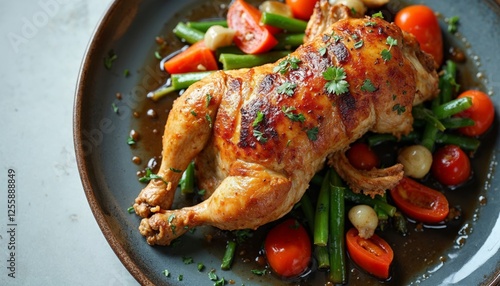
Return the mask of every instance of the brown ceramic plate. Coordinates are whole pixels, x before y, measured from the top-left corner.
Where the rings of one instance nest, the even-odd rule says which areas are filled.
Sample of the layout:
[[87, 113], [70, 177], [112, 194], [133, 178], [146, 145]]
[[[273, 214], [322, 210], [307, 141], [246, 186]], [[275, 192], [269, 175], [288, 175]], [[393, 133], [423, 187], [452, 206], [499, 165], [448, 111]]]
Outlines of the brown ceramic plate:
[[[130, 161], [137, 151], [125, 144], [134, 123], [133, 111], [143, 115], [147, 92], [153, 89], [163, 82], [164, 78], [158, 75], [158, 63], [154, 61], [155, 36], [167, 34], [178, 21], [195, 16], [188, 11], [195, 10], [216, 13], [219, 1], [194, 1], [153, 0], [131, 1], [117, 0], [109, 8], [96, 30], [85, 55], [77, 87], [74, 108], [74, 138], [77, 160], [85, 192], [98, 224], [113, 249], [125, 266], [141, 284], [168, 285], [214, 285], [207, 276], [209, 268], [219, 269], [224, 244], [208, 243], [203, 237], [211, 229], [202, 228], [194, 234], [186, 235], [182, 244], [175, 247], [150, 247], [137, 230], [139, 218], [127, 211], [143, 184], [139, 183], [135, 174], [139, 168]], [[464, 223], [466, 231], [457, 233], [455, 239], [465, 243], [451, 243], [449, 248], [440, 255], [446, 258], [445, 263], [431, 262], [426, 268], [416, 272], [404, 267], [404, 261], [398, 268], [399, 272], [409, 272], [405, 281], [395, 279], [384, 284], [436, 285], [440, 284], [471, 285], [487, 284], [494, 285], [499, 283], [500, 211], [500, 172], [497, 167], [498, 154], [500, 150], [498, 139], [498, 115], [493, 128], [483, 139], [483, 147], [474, 160], [475, 180], [473, 195], [475, 210]], [[500, 43], [500, 8], [494, 0], [466, 1], [439, 1], [425, 0], [408, 2], [425, 3], [442, 14], [441, 23], [445, 31], [444, 18], [458, 15], [460, 19], [459, 35], [446, 35], [447, 42], [462, 48], [467, 53], [468, 63], [464, 68], [472, 75], [481, 74], [478, 86], [491, 93], [497, 112], [500, 108], [500, 77], [500, 54], [498, 50]], [[234, 280], [236, 284], [278, 285], [284, 283], [270, 275], [260, 277], [250, 273], [249, 267], [237, 262], [229, 273], [217, 269], [218, 276]], [[117, 55], [110, 69], [106, 69], [104, 62], [111, 54]], [[196, 270], [196, 262], [203, 262], [207, 268], [202, 273]], [[182, 257], [192, 257], [195, 263], [185, 265]], [[481, 206], [477, 199], [482, 195], [488, 202]], [[304, 285], [315, 285], [315, 275]], [[403, 7], [398, 1], [393, 1], [393, 8]], [[171, 273], [169, 278], [162, 273], [165, 269]], [[123, 94], [120, 101], [116, 96], [117, 92]], [[351, 279], [349, 284], [356, 285], [357, 280]], [[131, 71], [129, 76], [124, 75], [125, 70]], [[184, 281], [178, 281], [181, 274]]]

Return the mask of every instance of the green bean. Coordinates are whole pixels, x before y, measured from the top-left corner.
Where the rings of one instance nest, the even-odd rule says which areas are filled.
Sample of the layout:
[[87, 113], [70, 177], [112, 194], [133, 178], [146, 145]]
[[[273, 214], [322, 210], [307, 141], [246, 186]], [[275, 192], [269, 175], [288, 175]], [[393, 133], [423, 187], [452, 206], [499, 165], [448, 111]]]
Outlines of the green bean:
[[452, 117], [450, 118], [446, 118], [441, 120], [442, 124], [448, 129], [453, 129], [465, 127], [470, 126], [472, 126], [476, 123], [470, 118], [464, 118], [456, 117]]
[[464, 98], [460, 98], [449, 101], [438, 106], [433, 109], [435, 116], [439, 119], [447, 118], [451, 116], [467, 109], [472, 106], [472, 99], [469, 97], [462, 97]]
[[478, 148], [480, 144], [479, 140], [475, 138], [457, 135], [444, 133], [438, 133], [436, 138], [436, 142], [442, 144], [451, 144], [456, 145], [463, 149], [464, 150], [472, 151], [476, 151]]
[[236, 242], [232, 241], [228, 241], [224, 255], [222, 260], [221, 267], [222, 270], [228, 270], [230, 269], [234, 258], [236, 247]]
[[433, 151], [436, 140], [437, 132], [438, 134], [438, 129], [433, 125], [429, 123], [425, 126], [425, 127], [421, 141], [421, 145], [422, 145], [432, 152]]
[[288, 55], [291, 52], [287, 51], [273, 51], [267, 53], [255, 55], [245, 54], [243, 55], [222, 53], [219, 58], [219, 60], [222, 64], [224, 70], [229, 70], [243, 68], [248, 68], [265, 64], [273, 62]]
[[292, 33], [297, 32], [301, 33], [305, 31], [307, 26], [307, 22], [297, 19], [291, 18], [284, 16], [272, 13], [264, 12], [261, 17], [261, 23], [267, 25], [283, 29], [287, 31]]
[[310, 198], [308, 194], [306, 192], [302, 197], [300, 203], [300, 205], [306, 219], [308, 225], [312, 233], [314, 230], [314, 209]]
[[330, 182], [329, 177], [330, 171], [328, 171], [327, 174], [323, 180], [320, 191], [318, 197], [318, 201], [316, 206], [315, 219], [314, 231], [313, 235], [314, 239], [314, 245], [326, 246], [328, 242], [328, 222], [330, 203]]
[[424, 120], [428, 123], [431, 124], [435, 127], [440, 131], [444, 131], [446, 129], [444, 126], [437, 117], [432, 111], [420, 105], [413, 107], [412, 114], [415, 119], [419, 119]]
[[330, 189], [331, 193], [330, 198], [330, 217], [329, 221], [330, 233], [330, 267], [329, 278], [330, 282], [335, 283], [344, 284], [346, 281], [347, 273], [345, 259], [346, 254], [344, 238], [345, 212], [345, 202], [344, 195], [345, 189], [341, 184], [339, 175], [332, 170], [329, 176], [330, 178]]
[[276, 40], [277, 38], [278, 44], [272, 48], [275, 50], [290, 50], [295, 48], [303, 44], [303, 40], [305, 36], [305, 33], [295, 34], [282, 33], [275, 36]]
[[175, 91], [187, 88], [192, 84], [202, 79], [212, 73], [214, 71], [204, 71], [202, 72], [195, 72], [180, 74], [172, 74], [170, 80], [171, 78], [171, 83], [167, 86], [163, 86], [158, 89], [148, 93], [147, 97], [155, 101], [156, 101], [165, 96]]
[[358, 193], [354, 193], [353, 191], [348, 188], [346, 188], [344, 194], [346, 200], [353, 202], [357, 204], [364, 204], [369, 205], [375, 208], [376, 207], [384, 211], [391, 217], [393, 216], [396, 211], [395, 207], [389, 204], [379, 197], [372, 198], [366, 195]]
[[187, 42], [191, 44], [193, 44], [203, 39], [204, 39], [204, 33], [198, 30], [188, 27], [185, 23], [179, 22], [173, 30], [173, 33], [178, 37], [185, 40]]
[[209, 20], [207, 21], [190, 21], [186, 23], [187, 27], [198, 30], [198, 31], [205, 32], [211, 27], [216, 25], [228, 28], [227, 20]]
[[330, 262], [329, 247], [327, 246], [323, 246], [315, 245], [314, 248], [315, 253], [318, 264], [318, 268], [321, 269], [329, 269], [331, 265]]
[[310, 183], [318, 186], [321, 186], [322, 183], [324, 178], [323, 177], [323, 176], [318, 173], [316, 173], [313, 177], [310, 182], [312, 182]]
[[451, 101], [456, 90], [458, 86], [456, 83], [456, 65], [452, 60], [447, 60], [443, 75], [440, 77], [439, 82], [440, 93], [439, 98], [441, 104]]
[[180, 185], [181, 192], [182, 194], [186, 194], [193, 193], [194, 191], [195, 180], [194, 171], [194, 162], [191, 162], [186, 169], [183, 174], [181, 178]]

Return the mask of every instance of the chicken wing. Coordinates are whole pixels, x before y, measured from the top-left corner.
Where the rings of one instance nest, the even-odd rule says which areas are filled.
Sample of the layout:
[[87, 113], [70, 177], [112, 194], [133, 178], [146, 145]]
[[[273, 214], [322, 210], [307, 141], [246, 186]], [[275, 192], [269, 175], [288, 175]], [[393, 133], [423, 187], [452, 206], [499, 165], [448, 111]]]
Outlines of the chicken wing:
[[[350, 144], [367, 132], [390, 133], [398, 136], [411, 132], [413, 120], [411, 113], [413, 104], [432, 98], [437, 94], [437, 76], [430, 56], [422, 52], [414, 38], [402, 32], [398, 27], [379, 18], [357, 19], [346, 17], [329, 26], [310, 33], [316, 35], [289, 56], [275, 63], [249, 69], [216, 72], [190, 87], [176, 100], [167, 120], [163, 141], [162, 161], [158, 175], [164, 180], [153, 180], [141, 191], [134, 204], [135, 212], [143, 218], [139, 228], [149, 244], [167, 245], [190, 228], [204, 224], [230, 230], [249, 228], [253, 229], [282, 217], [300, 200], [314, 174], [324, 166], [327, 159], [339, 161]], [[207, 190], [206, 200], [197, 205], [176, 210], [171, 210], [175, 190], [181, 175], [177, 170], [183, 170], [195, 159], [197, 177], [200, 188]], [[372, 190], [373, 183], [363, 183], [359, 173], [338, 171], [347, 180], [366, 193], [385, 191], [378, 186]], [[396, 168], [385, 171], [360, 175], [366, 177], [374, 176], [391, 177], [384, 181], [387, 186], [397, 184], [403, 172]], [[338, 164], [330, 163], [337, 168], [344, 168], [344, 161]], [[328, 1], [322, 0], [319, 5], [328, 5]]]

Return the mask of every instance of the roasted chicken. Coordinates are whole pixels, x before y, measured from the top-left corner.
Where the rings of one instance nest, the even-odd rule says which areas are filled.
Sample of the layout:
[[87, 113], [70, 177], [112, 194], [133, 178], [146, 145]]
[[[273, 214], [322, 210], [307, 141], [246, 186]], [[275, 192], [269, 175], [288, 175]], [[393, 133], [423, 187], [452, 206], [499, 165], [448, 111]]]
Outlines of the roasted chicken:
[[[322, 0], [317, 7], [307, 31], [307, 42], [289, 56], [275, 63], [249, 69], [216, 72], [190, 87], [175, 102], [167, 120], [163, 141], [162, 161], [158, 174], [162, 179], [153, 180], [141, 191], [134, 204], [135, 212], [143, 218], [139, 228], [149, 244], [167, 245], [191, 228], [205, 224], [228, 230], [255, 228], [284, 216], [301, 198], [314, 174], [329, 162], [349, 184], [356, 191], [372, 195], [383, 192], [398, 183], [403, 175], [402, 167], [397, 165], [387, 169], [360, 172], [351, 167], [344, 154], [350, 144], [367, 132], [390, 133], [398, 136], [411, 132], [413, 119], [411, 113], [413, 105], [434, 97], [437, 93], [437, 76], [432, 58], [421, 51], [415, 39], [401, 31], [398, 27], [379, 18], [350, 18], [348, 9], [342, 6], [333, 6]], [[199, 188], [206, 190], [205, 200], [194, 206], [171, 210], [174, 194], [182, 174], [179, 170], [184, 170], [194, 159]], [[337, 17], [331, 25], [319, 27], [316, 23], [323, 23], [333, 16]]]

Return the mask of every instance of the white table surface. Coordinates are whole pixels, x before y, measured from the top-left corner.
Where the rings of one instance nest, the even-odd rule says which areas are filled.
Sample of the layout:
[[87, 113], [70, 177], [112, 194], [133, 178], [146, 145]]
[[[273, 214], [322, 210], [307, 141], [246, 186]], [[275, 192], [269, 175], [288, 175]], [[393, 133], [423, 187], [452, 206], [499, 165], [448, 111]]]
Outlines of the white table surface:
[[[102, 234], [92, 214], [84, 194], [76, 164], [72, 136], [72, 120], [74, 93], [81, 61], [93, 31], [111, 0], [25, 0], [21, 1], [2, 1], [0, 7], [0, 115], [0, 285], [138, 285], [135, 280], [117, 258]], [[15, 216], [8, 217], [9, 198], [8, 169], [15, 170]], [[14, 252], [15, 269], [8, 270], [10, 256]], [[9, 218], [13, 218], [15, 225], [9, 225]], [[15, 270], [15, 278], [7, 276]], [[15, 246], [13, 251], [8, 248]]]

